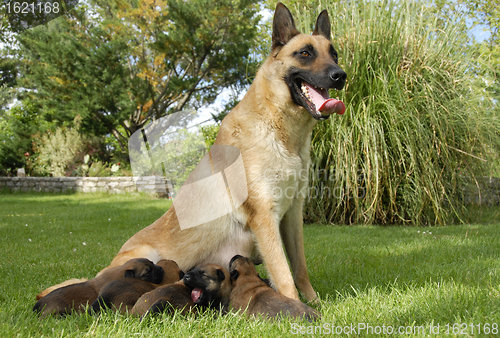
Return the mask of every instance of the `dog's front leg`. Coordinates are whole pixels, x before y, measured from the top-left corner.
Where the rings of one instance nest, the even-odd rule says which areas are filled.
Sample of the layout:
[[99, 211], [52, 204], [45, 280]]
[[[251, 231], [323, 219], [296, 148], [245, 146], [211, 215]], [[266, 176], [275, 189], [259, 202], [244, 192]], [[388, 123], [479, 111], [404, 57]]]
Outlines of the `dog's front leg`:
[[249, 225], [256, 239], [258, 247], [269, 275], [274, 286], [279, 293], [293, 299], [299, 299], [298, 293], [296, 288], [288, 265], [283, 247], [279, 229], [279, 222], [270, 211], [266, 213], [261, 211], [254, 215], [249, 221]]
[[293, 273], [293, 277], [298, 289], [305, 296], [308, 301], [312, 301], [316, 299], [317, 295], [311, 285], [308, 274], [303, 243], [303, 219], [302, 212], [303, 198], [295, 198], [290, 209], [285, 214], [281, 222], [280, 227], [281, 236], [283, 240]]

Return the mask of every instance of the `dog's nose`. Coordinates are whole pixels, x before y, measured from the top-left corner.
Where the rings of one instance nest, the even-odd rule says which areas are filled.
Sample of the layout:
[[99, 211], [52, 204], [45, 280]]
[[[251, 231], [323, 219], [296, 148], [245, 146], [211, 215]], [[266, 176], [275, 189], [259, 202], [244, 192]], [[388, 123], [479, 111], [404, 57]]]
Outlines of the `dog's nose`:
[[330, 71], [330, 77], [334, 84], [334, 88], [339, 90], [342, 89], [345, 83], [347, 76], [347, 74], [341, 69], [332, 69], [334, 70]]
[[191, 274], [187, 273], [189, 274], [185, 274], [183, 277], [183, 282], [185, 283], [189, 283], [192, 279], [192, 278]]

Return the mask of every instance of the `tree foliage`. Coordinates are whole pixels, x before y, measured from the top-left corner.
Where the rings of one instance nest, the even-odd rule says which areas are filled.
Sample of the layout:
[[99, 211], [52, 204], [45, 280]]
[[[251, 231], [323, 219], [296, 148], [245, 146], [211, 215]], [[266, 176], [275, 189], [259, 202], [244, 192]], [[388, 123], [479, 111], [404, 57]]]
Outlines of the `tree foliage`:
[[23, 86], [37, 89], [29, 94], [43, 103], [43, 112], [46, 118], [61, 125], [70, 125], [76, 116], [81, 116], [81, 131], [101, 136], [112, 134], [122, 148], [126, 149], [128, 137], [150, 121], [183, 109], [195, 109], [200, 105], [213, 102], [222, 87], [241, 86], [247, 83], [246, 73], [253, 73], [257, 63], [250, 54], [257, 41], [258, 6], [255, 1], [248, 0], [211, 2], [206, 0], [181, 1], [169, 0], [114, 0], [110, 1], [92, 0], [88, 4], [76, 8], [67, 15], [51, 22], [47, 26], [32, 29], [19, 36], [19, 57], [23, 62]]
[[50, 125], [40, 117], [39, 110], [39, 106], [29, 100], [24, 100], [14, 105], [11, 109], [4, 111], [0, 111], [0, 175], [9, 175], [14, 174], [17, 168], [25, 168], [28, 175], [38, 172], [36, 162], [38, 155], [36, 150], [40, 142], [41, 134], [50, 128]]

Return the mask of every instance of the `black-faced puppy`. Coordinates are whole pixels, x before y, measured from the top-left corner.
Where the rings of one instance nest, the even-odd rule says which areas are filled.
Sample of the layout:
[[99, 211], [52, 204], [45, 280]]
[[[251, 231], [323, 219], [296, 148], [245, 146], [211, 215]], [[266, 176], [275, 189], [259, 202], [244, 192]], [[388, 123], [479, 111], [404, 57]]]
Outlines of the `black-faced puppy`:
[[161, 282], [157, 284], [138, 278], [129, 278], [117, 280], [110, 283], [105, 286], [100, 293], [97, 299], [93, 302], [91, 307], [93, 312], [97, 313], [104, 307], [115, 309], [124, 314], [131, 309], [142, 295], [153, 290], [162, 285], [171, 284], [180, 280], [184, 275], [184, 273], [173, 260], [161, 260], [156, 264], [163, 269], [163, 278]]
[[193, 310], [194, 305], [219, 309], [223, 312], [226, 312], [228, 308], [231, 289], [231, 284], [228, 272], [224, 267], [213, 264], [202, 264], [192, 269], [184, 275], [183, 282], [158, 288], [142, 296], [137, 302], [132, 311], [133, 314], [142, 315], [149, 313], [157, 313], [162, 312], [166, 309], [178, 309], [185, 313]]
[[109, 283], [116, 280], [124, 278], [137, 278], [145, 280], [149, 282], [158, 283], [163, 279], [163, 269], [154, 265], [150, 260], [142, 258], [128, 260], [125, 264], [107, 270], [102, 274], [95, 278], [85, 282], [69, 285], [55, 290], [48, 294], [37, 302], [33, 308], [33, 311], [40, 314], [44, 317], [51, 314], [64, 315], [73, 312], [81, 312], [87, 305], [92, 303], [98, 296], [99, 292]]
[[202, 264], [192, 269], [184, 275], [183, 281], [186, 286], [192, 289], [191, 294], [192, 301], [197, 305], [220, 309], [223, 311], [227, 311], [231, 292], [231, 283], [228, 271], [222, 266], [214, 264]]
[[280, 315], [288, 317], [299, 318], [304, 318], [310, 321], [318, 319], [320, 315], [316, 310], [306, 305], [300, 301], [289, 298], [278, 293], [268, 286], [259, 276], [254, 265], [250, 259], [237, 255], [232, 258], [230, 262], [230, 273], [232, 285], [232, 289], [230, 297], [230, 305], [231, 309], [245, 311], [247, 315], [262, 315], [268, 318], [273, 319]]

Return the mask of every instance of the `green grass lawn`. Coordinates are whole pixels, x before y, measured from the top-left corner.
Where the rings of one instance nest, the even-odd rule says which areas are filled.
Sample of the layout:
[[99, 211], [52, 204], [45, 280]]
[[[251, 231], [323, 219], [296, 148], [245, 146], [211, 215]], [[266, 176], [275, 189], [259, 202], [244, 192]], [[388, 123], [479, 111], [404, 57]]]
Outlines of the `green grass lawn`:
[[161, 216], [171, 204], [167, 201], [143, 195], [83, 195], [0, 194], [0, 240], [1, 246], [0, 273], [0, 337], [222, 337], [278, 337], [315, 331], [315, 336], [333, 336], [341, 330], [349, 336], [364, 336], [373, 332], [375, 336], [391, 336], [389, 332], [398, 330], [418, 332], [412, 336], [428, 335], [432, 326], [436, 334], [439, 323], [439, 336], [500, 336], [500, 219], [495, 211], [482, 209], [478, 213], [478, 223], [443, 227], [402, 227], [305, 225], [305, 247], [311, 281], [322, 300], [316, 307], [322, 312], [322, 319], [314, 324], [285, 320], [278, 322], [251, 320], [236, 314], [222, 316], [209, 312], [197, 317], [166, 316], [145, 320], [108, 313], [99, 316], [73, 315], [62, 319], [50, 318], [39, 320], [32, 312], [36, 294], [46, 287], [70, 278], [92, 277], [109, 263], [124, 242], [133, 234]]

